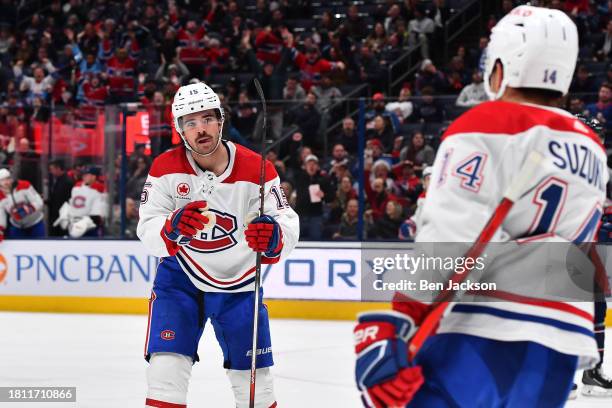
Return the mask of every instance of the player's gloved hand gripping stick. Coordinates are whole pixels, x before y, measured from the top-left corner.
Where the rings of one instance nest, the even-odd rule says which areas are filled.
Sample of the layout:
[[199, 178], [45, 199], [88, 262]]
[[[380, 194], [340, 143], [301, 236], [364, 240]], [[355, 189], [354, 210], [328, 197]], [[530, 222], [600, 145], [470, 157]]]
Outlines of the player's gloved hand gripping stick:
[[[356, 379], [358, 387], [362, 392], [362, 399], [365, 406], [375, 408], [404, 406], [412, 399], [424, 380], [419, 366], [414, 366], [411, 362], [438, 324], [456, 292], [451, 290], [441, 291], [429, 307], [415, 308], [414, 314], [421, 314], [417, 317], [395, 311], [380, 311], [361, 314], [358, 318], [358, 324], [354, 330], [356, 343], [357, 362], [356, 367]], [[528, 157], [523, 167], [506, 192], [490, 218], [474, 243], [463, 257], [477, 258], [483, 253], [488, 244], [507, 216], [516, 201], [527, 192], [527, 187], [535, 175], [543, 160], [543, 156], [537, 152], [532, 152]], [[455, 272], [451, 279], [452, 283], [460, 283], [468, 277], [471, 269], [467, 269], [462, 273]], [[413, 317], [422, 323], [417, 329]]]
[[250, 248], [258, 252], [263, 252], [266, 257], [274, 257], [279, 256], [283, 246], [282, 237], [282, 231], [279, 225], [274, 218], [268, 215], [263, 215], [254, 219], [249, 223], [245, 232], [247, 242]]

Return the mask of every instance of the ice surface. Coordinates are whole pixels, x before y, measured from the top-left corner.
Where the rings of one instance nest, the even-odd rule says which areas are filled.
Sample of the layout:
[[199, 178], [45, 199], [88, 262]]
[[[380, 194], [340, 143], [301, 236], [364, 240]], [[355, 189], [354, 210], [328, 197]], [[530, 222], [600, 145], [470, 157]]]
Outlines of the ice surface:
[[[77, 386], [77, 403], [0, 403], [0, 407], [31, 408], [139, 408], [143, 407], [146, 389], [145, 372], [146, 362], [142, 358], [147, 320], [145, 316], [59, 314], [34, 313], [0, 313], [0, 386]], [[297, 320], [271, 320], [275, 364], [273, 369], [277, 399], [281, 408], [342, 407], [361, 407], [353, 381], [353, 369], [352, 322]], [[233, 408], [233, 397], [223, 368], [221, 351], [216, 343], [212, 329], [208, 326], [200, 344], [201, 361], [194, 366], [188, 400], [189, 408]], [[570, 402], [567, 406], [571, 408], [612, 406], [612, 401], [579, 396], [578, 400]], [[606, 372], [612, 374], [612, 351], [606, 363]], [[612, 348], [612, 331], [608, 330], [607, 345]], [[580, 380], [580, 372], [575, 377]]]

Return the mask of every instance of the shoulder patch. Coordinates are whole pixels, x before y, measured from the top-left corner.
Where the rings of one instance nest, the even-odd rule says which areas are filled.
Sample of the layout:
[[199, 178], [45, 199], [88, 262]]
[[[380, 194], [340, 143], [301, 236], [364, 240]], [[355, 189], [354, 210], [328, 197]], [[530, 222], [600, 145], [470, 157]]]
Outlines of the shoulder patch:
[[98, 192], [103, 193], [105, 192], [105, 188], [104, 184], [96, 181], [97, 182], [92, 183], [90, 187], [93, 189], [97, 190]]
[[149, 173], [152, 177], [160, 177], [165, 175], [178, 173], [195, 175], [196, 174], [187, 159], [186, 154], [186, 150], [184, 146], [181, 146], [174, 149], [172, 149], [163, 153], [154, 160]]
[[32, 184], [28, 181], [24, 180], [18, 180], [15, 190], [16, 191], [24, 190], [28, 189], [31, 185]]
[[[236, 148], [233, 168], [231, 174], [222, 183], [234, 183], [240, 181], [244, 181], [259, 185], [260, 177], [261, 158], [259, 154], [241, 145], [234, 143]], [[278, 175], [274, 166], [270, 161], [266, 160], [265, 175], [265, 183], [275, 179]]]

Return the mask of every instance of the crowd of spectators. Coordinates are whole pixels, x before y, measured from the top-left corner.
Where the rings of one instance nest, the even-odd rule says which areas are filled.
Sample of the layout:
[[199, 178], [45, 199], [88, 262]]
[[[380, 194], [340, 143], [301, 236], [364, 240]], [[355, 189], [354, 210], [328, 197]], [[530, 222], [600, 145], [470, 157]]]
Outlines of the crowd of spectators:
[[[423, 190], [422, 171], [433, 162], [440, 134], [451, 120], [468, 108], [487, 100], [482, 79], [490, 28], [520, 1], [501, 0], [498, 13], [484, 17], [480, 39], [454, 44], [447, 59], [443, 59], [444, 25], [468, 0], [428, 0], [337, 2], [331, 7], [305, 0], [184, 2], [179, 1], [52, 0], [47, 7], [29, 13], [26, 23], [7, 17], [17, 13], [11, 2], [0, 1], [0, 92], [0, 165], [14, 165], [21, 152], [41, 151], [27, 131], [33, 121], [45, 122], [55, 115], [61, 120], [90, 121], [109, 104], [138, 101], [149, 116], [149, 144], [135, 146], [129, 161], [126, 191], [131, 220], [152, 158], [172, 146], [171, 100], [178, 86], [194, 80], [205, 80], [220, 94], [226, 113], [225, 138], [253, 147], [261, 113], [250, 79], [258, 77], [268, 100], [268, 138], [281, 141], [268, 156], [278, 169], [287, 196], [301, 217], [303, 239], [357, 239], [359, 183], [365, 190], [364, 239], [408, 238], [400, 229], [413, 214]], [[581, 40], [580, 63], [565, 106], [572, 113], [585, 113], [598, 118], [609, 128], [612, 124], [612, 66], [608, 66], [612, 43], [612, 0], [549, 0], [530, 3], [565, 10], [578, 26]], [[411, 47], [418, 45], [421, 58], [417, 72], [395, 89], [388, 82], [388, 67]], [[359, 157], [356, 116], [346, 116], [342, 98], [361, 95], [370, 95], [366, 116], [366, 157]], [[367, 90], [351, 94], [365, 83]], [[327, 130], [338, 121], [342, 123], [332, 131]], [[364, 173], [359, 172], [359, 161], [363, 162]]]

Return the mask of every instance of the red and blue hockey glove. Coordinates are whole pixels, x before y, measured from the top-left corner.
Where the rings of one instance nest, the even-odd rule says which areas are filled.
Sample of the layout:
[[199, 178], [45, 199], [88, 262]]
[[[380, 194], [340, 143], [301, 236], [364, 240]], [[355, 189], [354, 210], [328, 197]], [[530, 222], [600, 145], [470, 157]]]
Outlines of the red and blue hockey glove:
[[207, 207], [206, 201], [197, 201], [187, 204], [186, 206], [176, 210], [168, 216], [162, 231], [162, 236], [166, 241], [170, 241], [179, 245], [184, 245], [188, 244], [198, 231], [203, 230], [209, 221], [208, 216], [201, 214]]
[[16, 221], [20, 221], [28, 215], [32, 214], [36, 211], [34, 207], [30, 204], [28, 203], [23, 203], [13, 208], [12, 212], [11, 213], [12, 218], [16, 220]]
[[252, 220], [248, 225], [245, 234], [248, 246], [256, 252], [263, 252], [266, 257], [273, 258], [280, 256], [281, 251], [283, 247], [282, 232], [280, 226], [273, 217], [267, 215], [263, 215]]
[[367, 408], [404, 407], [413, 397], [424, 381], [421, 368], [410, 363], [408, 356], [408, 342], [417, 330], [411, 317], [403, 313], [395, 311], [379, 311], [359, 314], [358, 323], [354, 330], [357, 359], [355, 372], [357, 385], [362, 395], [362, 401]]

